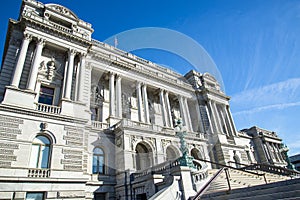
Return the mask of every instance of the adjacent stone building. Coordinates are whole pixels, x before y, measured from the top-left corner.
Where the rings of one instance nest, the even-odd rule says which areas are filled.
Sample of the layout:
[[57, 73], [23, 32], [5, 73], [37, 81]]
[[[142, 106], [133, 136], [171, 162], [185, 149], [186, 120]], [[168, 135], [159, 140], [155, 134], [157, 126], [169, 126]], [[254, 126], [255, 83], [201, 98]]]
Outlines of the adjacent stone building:
[[[0, 77], [0, 199], [147, 199], [156, 192], [148, 182], [139, 181], [134, 184], [131, 180], [132, 174], [175, 159], [181, 156], [179, 140], [175, 132], [176, 119], [181, 118], [186, 129], [186, 141], [189, 154], [196, 159], [207, 160], [223, 164], [247, 164], [262, 162], [282, 166], [286, 165], [280, 153], [280, 140], [275, 133], [254, 127], [240, 132], [236, 131], [229, 104], [230, 99], [221, 89], [215, 78], [209, 74], [192, 71], [183, 76], [171, 70], [91, 38], [93, 31], [92, 25], [81, 20], [69, 9], [57, 4], [46, 4], [33, 0], [23, 0], [19, 19], [9, 21]], [[160, 178], [163, 184], [166, 179]]]

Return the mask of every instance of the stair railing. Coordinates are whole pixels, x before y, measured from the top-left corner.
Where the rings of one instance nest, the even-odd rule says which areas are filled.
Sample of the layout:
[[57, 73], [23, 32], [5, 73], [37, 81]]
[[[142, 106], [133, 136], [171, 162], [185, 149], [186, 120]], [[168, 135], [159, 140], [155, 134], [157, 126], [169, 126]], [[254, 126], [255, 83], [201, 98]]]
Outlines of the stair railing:
[[204, 162], [206, 162], [217, 165], [218, 166], [219, 166], [232, 169], [248, 173], [254, 175], [261, 176], [265, 176], [265, 174], [264, 173], [260, 173], [249, 171], [244, 170], [243, 168], [239, 168], [223, 164], [207, 160], [203, 159], [197, 159]]
[[258, 163], [250, 165], [240, 168], [242, 170], [259, 170], [263, 171], [277, 174], [281, 175], [292, 176], [290, 177], [296, 176], [300, 176], [300, 172], [293, 170], [278, 166], [271, 165], [269, 164], [261, 163]]
[[[212, 177], [211, 178], [198, 192], [192, 199], [193, 200], [199, 200], [202, 194], [208, 189], [212, 182], [218, 178], [221, 173], [225, 170], [225, 167], [221, 167], [223, 168], [219, 169], [217, 173]], [[226, 172], [226, 176], [227, 178], [227, 174]], [[229, 180], [228, 177], [227, 180]]]
[[[207, 160], [198, 158], [197, 160], [198, 160], [209, 163], [214, 164], [218, 166], [221, 166], [222, 168], [208, 181], [198, 192], [191, 200], [199, 200], [202, 195], [209, 187], [214, 180], [216, 180], [219, 175], [224, 171], [225, 171], [226, 178], [228, 186], [228, 190], [231, 190], [230, 179], [230, 177], [228, 169], [232, 169], [240, 171], [254, 175], [261, 176], [263, 176], [265, 182], [267, 185], [267, 180], [265, 176], [265, 173], [260, 173], [243, 170], [240, 168], [238, 168], [223, 164]], [[241, 164], [244, 165], [246, 164]]]

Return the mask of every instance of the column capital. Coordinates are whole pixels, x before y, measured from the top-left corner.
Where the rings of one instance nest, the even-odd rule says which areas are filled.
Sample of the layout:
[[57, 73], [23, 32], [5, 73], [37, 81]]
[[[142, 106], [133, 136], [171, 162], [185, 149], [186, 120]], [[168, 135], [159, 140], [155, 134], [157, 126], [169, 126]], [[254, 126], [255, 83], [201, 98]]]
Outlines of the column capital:
[[42, 38], [38, 38], [37, 40], [37, 44], [40, 45], [44, 46], [46, 41], [46, 40]]
[[26, 33], [24, 33], [24, 40], [30, 40], [28, 41], [32, 40], [33, 37], [32, 34]]
[[72, 56], [76, 56], [74, 55], [78, 52], [74, 49], [69, 49], [69, 54]]
[[142, 83], [140, 81], [136, 81], [136, 87], [139, 88], [140, 88]]
[[110, 71], [107, 73], [111, 76], [114, 76], [116, 74], [114, 72]]
[[145, 89], [147, 89], [147, 84], [143, 83], [142, 87]]
[[81, 58], [85, 58], [87, 55], [87, 53], [85, 52], [80, 52]]
[[123, 77], [119, 74], [116, 74], [116, 78], [117, 80], [121, 80], [122, 78]]

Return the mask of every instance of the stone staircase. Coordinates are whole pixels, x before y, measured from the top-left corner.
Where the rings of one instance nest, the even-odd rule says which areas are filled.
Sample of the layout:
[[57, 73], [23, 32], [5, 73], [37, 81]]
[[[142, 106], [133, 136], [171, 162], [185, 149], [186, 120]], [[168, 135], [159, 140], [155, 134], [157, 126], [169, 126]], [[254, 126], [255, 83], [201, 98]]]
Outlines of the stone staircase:
[[[260, 185], [281, 181], [288, 180], [291, 178], [287, 176], [274, 174], [257, 170], [248, 170], [248, 172], [229, 168], [225, 170], [217, 177], [217, 179], [212, 182], [210, 186], [206, 191], [205, 194], [218, 191], [229, 190], [229, 187], [228, 182], [229, 179], [230, 189], [235, 189]], [[219, 170], [217, 169], [212, 169], [208, 171], [209, 176], [211, 177]], [[257, 175], [253, 173], [261, 174]], [[228, 180], [227, 179], [227, 175], [228, 176]]]
[[210, 193], [206, 193], [201, 196], [201, 200], [211, 199], [216, 200], [228, 200], [226, 199], [235, 200], [254, 200], [252, 199], [259, 200], [275, 200], [279, 199], [286, 200], [293, 200], [300, 199], [300, 178], [296, 178], [298, 179], [294, 179], [276, 182], [271, 183], [262, 185], [258, 185], [251, 187], [235, 189], [228, 191], [229, 190]]

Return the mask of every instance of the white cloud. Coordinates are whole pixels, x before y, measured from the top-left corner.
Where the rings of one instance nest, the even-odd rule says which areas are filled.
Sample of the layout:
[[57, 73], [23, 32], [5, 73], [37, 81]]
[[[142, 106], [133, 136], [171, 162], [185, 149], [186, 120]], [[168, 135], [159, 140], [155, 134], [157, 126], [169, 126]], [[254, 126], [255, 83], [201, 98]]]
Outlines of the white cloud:
[[234, 109], [239, 111], [234, 114], [245, 114], [263, 111], [264, 110], [277, 109], [281, 109], [293, 106], [299, 106], [300, 98], [300, 78], [295, 78], [293, 79], [289, 79], [285, 81], [280, 82], [264, 86], [259, 88], [248, 90], [242, 92], [232, 96], [231, 100], [231, 104]]
[[276, 110], [280, 109], [284, 109], [289, 107], [300, 106], [300, 101], [298, 102], [288, 103], [276, 104], [264, 106], [259, 107], [247, 110], [240, 111], [233, 113], [233, 115], [237, 115], [252, 114], [259, 112], [268, 110], [272, 110], [276, 109]]

